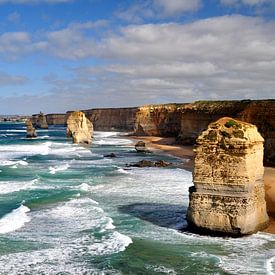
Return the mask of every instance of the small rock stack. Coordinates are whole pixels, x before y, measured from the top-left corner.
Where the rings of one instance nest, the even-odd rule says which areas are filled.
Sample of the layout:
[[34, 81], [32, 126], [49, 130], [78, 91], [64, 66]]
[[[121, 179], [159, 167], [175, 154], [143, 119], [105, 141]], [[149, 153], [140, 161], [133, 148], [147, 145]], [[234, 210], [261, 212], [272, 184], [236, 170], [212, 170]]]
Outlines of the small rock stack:
[[195, 152], [195, 160], [193, 176], [194, 185], [190, 189], [190, 201], [187, 216], [187, 220], [191, 226], [204, 230], [218, 232], [233, 235], [240, 235], [251, 234], [266, 227], [269, 220], [266, 210], [265, 193], [263, 179], [263, 139], [254, 125], [229, 118], [222, 118], [217, 121], [209, 125], [207, 129], [198, 137]]
[[84, 113], [79, 111], [74, 111], [76, 112], [71, 113], [67, 120], [67, 136], [73, 138], [73, 143], [82, 143], [89, 144], [92, 142], [93, 130], [93, 126], [91, 122], [86, 117]]
[[30, 119], [28, 119], [25, 124], [26, 124], [27, 130], [27, 132], [26, 137], [29, 138], [36, 138], [37, 136], [37, 134], [35, 128], [34, 128], [32, 123]]

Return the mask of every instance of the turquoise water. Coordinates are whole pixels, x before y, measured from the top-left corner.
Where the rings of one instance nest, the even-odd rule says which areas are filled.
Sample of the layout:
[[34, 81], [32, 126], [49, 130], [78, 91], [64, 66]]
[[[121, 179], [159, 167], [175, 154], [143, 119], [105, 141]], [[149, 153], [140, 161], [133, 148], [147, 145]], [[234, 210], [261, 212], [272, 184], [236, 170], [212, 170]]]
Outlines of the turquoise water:
[[[25, 128], [23, 124], [15, 124], [1, 123], [0, 128], [0, 274], [164, 274], [274, 274], [275, 236], [264, 233], [242, 238], [221, 238], [196, 235], [186, 231], [185, 215], [188, 204], [188, 188], [192, 183], [192, 176], [190, 172], [176, 168], [140, 168], [124, 169], [126, 164], [138, 161], [145, 157], [137, 155], [130, 141], [112, 132], [96, 132], [92, 147], [84, 147], [72, 144], [65, 137], [65, 127], [56, 127], [38, 131], [39, 138], [34, 140], [25, 140]], [[146, 157], [153, 160], [162, 159], [176, 163], [182, 161], [176, 158], [155, 154]], [[102, 156], [113, 151], [118, 158], [109, 159]]]

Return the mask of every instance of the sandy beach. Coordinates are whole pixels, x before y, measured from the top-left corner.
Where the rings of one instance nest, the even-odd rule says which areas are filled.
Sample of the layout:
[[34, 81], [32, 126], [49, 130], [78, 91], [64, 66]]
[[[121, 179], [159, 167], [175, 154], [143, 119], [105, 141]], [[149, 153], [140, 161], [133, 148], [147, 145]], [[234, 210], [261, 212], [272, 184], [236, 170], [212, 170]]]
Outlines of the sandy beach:
[[[193, 146], [187, 146], [175, 145], [175, 138], [166, 138], [150, 136], [132, 136], [130, 137], [133, 141], [138, 140], [143, 140], [146, 144], [149, 149], [154, 150], [159, 150], [171, 155], [188, 160], [188, 161], [183, 163], [183, 168], [192, 171], [193, 167], [193, 158], [194, 154], [193, 151]], [[270, 224], [268, 228], [263, 231], [274, 234], [275, 234], [275, 168], [269, 167], [265, 167], [264, 179], [266, 195], [266, 199], [268, 214], [270, 218]]]

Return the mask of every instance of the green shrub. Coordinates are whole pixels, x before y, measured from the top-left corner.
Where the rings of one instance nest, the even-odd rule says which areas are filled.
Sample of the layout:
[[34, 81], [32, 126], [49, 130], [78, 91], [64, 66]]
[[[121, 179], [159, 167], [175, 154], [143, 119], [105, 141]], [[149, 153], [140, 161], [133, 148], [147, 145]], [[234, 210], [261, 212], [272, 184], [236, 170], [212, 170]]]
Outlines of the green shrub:
[[228, 121], [224, 124], [226, 126], [224, 127], [230, 128], [234, 126], [238, 126], [238, 123], [234, 120], [232, 119]]

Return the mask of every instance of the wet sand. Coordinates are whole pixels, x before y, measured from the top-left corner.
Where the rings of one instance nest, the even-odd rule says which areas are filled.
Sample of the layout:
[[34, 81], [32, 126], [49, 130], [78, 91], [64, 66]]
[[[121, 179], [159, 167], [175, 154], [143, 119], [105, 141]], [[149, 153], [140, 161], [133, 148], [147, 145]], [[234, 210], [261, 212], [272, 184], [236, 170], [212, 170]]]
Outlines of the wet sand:
[[[187, 159], [187, 161], [183, 163], [183, 168], [192, 171], [193, 167], [193, 159], [194, 155], [193, 150], [193, 146], [189, 146], [175, 145], [175, 138], [166, 138], [147, 136], [141, 136], [143, 137], [135, 136], [130, 137], [135, 143], [135, 140], [143, 140], [146, 144], [149, 149], [154, 150], [160, 150], [166, 153], [180, 158]], [[274, 234], [275, 234], [275, 168], [265, 167], [264, 179], [266, 195], [266, 199], [268, 214], [270, 218], [270, 224], [268, 228], [263, 231]]]

